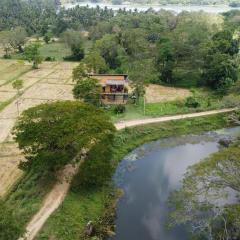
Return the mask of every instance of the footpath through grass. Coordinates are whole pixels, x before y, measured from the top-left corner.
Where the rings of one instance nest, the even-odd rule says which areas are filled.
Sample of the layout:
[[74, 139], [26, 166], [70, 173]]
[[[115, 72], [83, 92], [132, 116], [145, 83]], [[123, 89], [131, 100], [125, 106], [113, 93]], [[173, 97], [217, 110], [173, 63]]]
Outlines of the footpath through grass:
[[[117, 195], [116, 191], [111, 184], [98, 189], [79, 189], [72, 187], [66, 198], [60, 208], [50, 217], [36, 240], [56, 239], [61, 240], [98, 239], [103, 239], [104, 233], [111, 231], [111, 222], [114, 217], [113, 211], [116, 201]], [[140, 126], [123, 130], [118, 132], [114, 144], [114, 156], [112, 162], [115, 168], [121, 159], [132, 150], [144, 143], [162, 138], [191, 134], [199, 134], [203, 132], [228, 127], [229, 125], [226, 120], [227, 114], [219, 114], [211, 116], [181, 120]], [[93, 221], [97, 230], [97, 236], [90, 238], [84, 236], [84, 228], [89, 221]], [[77, 180], [77, 175], [72, 183]]]

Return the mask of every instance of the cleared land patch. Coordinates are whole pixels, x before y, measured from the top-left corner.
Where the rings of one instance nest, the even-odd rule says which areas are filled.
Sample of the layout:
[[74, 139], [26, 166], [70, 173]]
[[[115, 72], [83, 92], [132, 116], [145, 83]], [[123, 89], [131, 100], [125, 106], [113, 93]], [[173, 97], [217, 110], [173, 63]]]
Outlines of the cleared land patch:
[[190, 91], [186, 89], [169, 87], [152, 84], [149, 84], [147, 88], [146, 89], [146, 97], [147, 103], [153, 103], [162, 102], [173, 101], [177, 99], [183, 99], [191, 95], [191, 93]]
[[[19, 162], [23, 157], [14, 143], [11, 135], [11, 131], [18, 116], [17, 105], [18, 102], [20, 113], [29, 108], [39, 104], [59, 100], [73, 100], [72, 91], [73, 85], [66, 82], [71, 82], [72, 69], [78, 64], [76, 63], [62, 62], [45, 62], [41, 64], [40, 69], [35, 70], [31, 70], [31, 66], [27, 64], [26, 65], [30, 70], [26, 72], [25, 65], [14, 60], [0, 60], [0, 70], [3, 76], [9, 76], [9, 77], [1, 81], [3, 84], [0, 88], [0, 104], [10, 100], [8, 105], [0, 112], [0, 188], [0, 196], [6, 193], [21, 175], [21, 171], [17, 167]], [[21, 91], [21, 96], [18, 97], [16, 91], [12, 87], [13, 76], [18, 76], [16, 72], [12, 75], [8, 73], [9, 69], [13, 66], [18, 66], [25, 69], [18, 72], [19, 73], [23, 73], [19, 79], [23, 80], [23, 88]]]

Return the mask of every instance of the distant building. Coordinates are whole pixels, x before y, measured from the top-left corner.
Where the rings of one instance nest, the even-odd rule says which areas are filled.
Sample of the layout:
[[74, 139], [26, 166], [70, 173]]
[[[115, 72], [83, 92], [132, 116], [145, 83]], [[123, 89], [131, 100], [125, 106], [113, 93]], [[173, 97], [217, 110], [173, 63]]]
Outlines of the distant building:
[[128, 87], [127, 89], [128, 81], [128, 75], [126, 74], [90, 74], [91, 77], [96, 79], [99, 80], [100, 84], [102, 85], [101, 102], [104, 104], [126, 104], [128, 100]]

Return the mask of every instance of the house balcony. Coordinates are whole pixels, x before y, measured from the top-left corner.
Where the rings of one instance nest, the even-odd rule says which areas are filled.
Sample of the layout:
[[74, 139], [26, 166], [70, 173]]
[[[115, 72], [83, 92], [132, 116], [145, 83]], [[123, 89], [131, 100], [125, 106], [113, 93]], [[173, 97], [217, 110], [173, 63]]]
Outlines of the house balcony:
[[107, 105], [110, 104], [116, 105], [121, 104], [126, 104], [128, 100], [128, 93], [120, 92], [105, 92], [101, 94], [101, 101], [102, 103]]

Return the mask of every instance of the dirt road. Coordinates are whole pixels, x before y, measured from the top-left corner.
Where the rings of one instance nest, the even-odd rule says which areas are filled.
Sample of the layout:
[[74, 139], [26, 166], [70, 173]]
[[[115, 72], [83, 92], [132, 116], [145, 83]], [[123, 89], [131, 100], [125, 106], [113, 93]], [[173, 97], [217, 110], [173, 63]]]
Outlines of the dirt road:
[[[57, 183], [51, 191], [46, 197], [43, 203], [42, 207], [39, 211], [33, 218], [28, 225], [26, 229], [27, 233], [25, 236], [24, 240], [33, 240], [51, 214], [60, 206], [64, 199], [69, 189], [71, 180], [77, 170], [77, 167], [73, 168], [67, 166], [63, 173], [61, 177], [61, 181]], [[231, 112], [235, 109], [222, 109], [220, 110], [216, 110], [196, 113], [186, 114], [173, 116], [154, 118], [145, 119], [141, 120], [137, 120], [127, 121], [115, 124], [116, 128], [119, 130], [123, 129], [127, 127], [133, 127], [138, 125], [142, 125], [152, 123], [164, 122], [174, 120], [184, 119], [197, 117], [211, 115], [219, 113]], [[18, 240], [23, 240], [22, 238]]]

